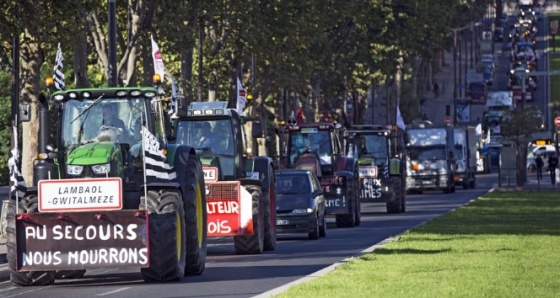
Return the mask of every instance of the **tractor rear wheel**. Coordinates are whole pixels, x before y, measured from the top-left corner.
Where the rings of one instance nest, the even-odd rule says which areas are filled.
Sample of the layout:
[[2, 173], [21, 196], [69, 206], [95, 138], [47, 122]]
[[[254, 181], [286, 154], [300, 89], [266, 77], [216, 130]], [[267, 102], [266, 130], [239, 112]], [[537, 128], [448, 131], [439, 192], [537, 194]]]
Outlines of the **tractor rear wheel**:
[[260, 187], [248, 185], [250, 186], [246, 186], [247, 190], [252, 194], [253, 214], [252, 220], [253, 228], [253, 235], [248, 235], [234, 236], [234, 246], [237, 254], [261, 254], [264, 248], [264, 210], [262, 202], [262, 192]]
[[391, 177], [393, 196], [394, 194], [394, 200], [391, 202], [386, 203], [387, 214], [388, 213], [399, 213], [403, 212], [403, 207], [404, 201], [403, 196], [404, 196], [402, 184], [400, 177], [393, 177], [392, 179]]
[[[7, 236], [7, 255], [11, 281], [15, 284], [21, 286], [40, 286], [53, 284], [55, 280], [56, 271], [37, 271], [17, 272], [17, 265], [16, 242], [16, 225], [15, 227], [16, 204], [16, 200], [10, 200], [6, 214], [7, 224], [6, 230]], [[27, 195], [19, 202], [19, 213], [38, 213], [38, 197], [35, 195]]]
[[174, 191], [162, 190], [149, 190], [146, 197], [141, 198], [140, 209], [148, 210], [149, 222], [149, 253], [150, 267], [141, 269], [142, 276], [146, 282], [159, 282], [176, 281], [182, 279], [184, 275], [185, 265], [185, 227], [183, 202], [178, 193]]
[[186, 225], [185, 230], [186, 264], [185, 271], [185, 275], [199, 275], [203, 273], [205, 269], [207, 250], [207, 227], [206, 196], [204, 178], [202, 170], [202, 166], [200, 160], [197, 156], [192, 155], [187, 162], [186, 183], [186, 189], [183, 195], [184, 203]]
[[275, 250], [276, 246], [276, 218], [274, 186], [275, 181], [274, 178], [274, 174], [272, 166], [268, 166], [269, 184], [266, 190], [263, 190], [263, 198], [265, 202], [265, 210], [264, 229], [265, 233], [264, 238], [264, 251], [270, 251]]

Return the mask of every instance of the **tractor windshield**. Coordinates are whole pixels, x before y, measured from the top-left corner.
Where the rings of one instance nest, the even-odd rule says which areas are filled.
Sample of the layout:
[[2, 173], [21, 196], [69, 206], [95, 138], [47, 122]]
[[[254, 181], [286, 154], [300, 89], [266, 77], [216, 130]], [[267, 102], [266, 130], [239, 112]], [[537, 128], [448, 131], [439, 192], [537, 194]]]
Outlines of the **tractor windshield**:
[[357, 155], [359, 159], [366, 156], [372, 157], [378, 159], [384, 159], [388, 158], [388, 141], [386, 137], [379, 135], [363, 135], [358, 138], [358, 143], [359, 145], [357, 149]]
[[101, 98], [86, 100], [69, 100], [64, 103], [61, 130], [61, 139], [63, 147], [76, 147], [87, 143], [103, 141], [107, 141], [125, 143], [132, 145], [141, 141], [140, 129], [141, 123], [141, 119], [146, 119], [145, 98], [138, 98], [130, 99], [122, 98]]
[[234, 176], [235, 172], [235, 146], [233, 137], [231, 119], [219, 119], [211, 120], [207, 119], [187, 120], [178, 121], [176, 128], [176, 143], [190, 146], [194, 148], [203, 155], [215, 155], [219, 157], [221, 172], [227, 176]]
[[307, 151], [308, 152], [314, 153], [319, 157], [320, 165], [328, 165], [332, 164], [332, 144], [330, 140], [330, 133], [327, 131], [321, 131], [314, 129], [303, 129], [300, 131], [295, 131], [291, 132], [288, 142], [288, 146], [290, 161], [290, 165], [294, 165], [297, 158]]

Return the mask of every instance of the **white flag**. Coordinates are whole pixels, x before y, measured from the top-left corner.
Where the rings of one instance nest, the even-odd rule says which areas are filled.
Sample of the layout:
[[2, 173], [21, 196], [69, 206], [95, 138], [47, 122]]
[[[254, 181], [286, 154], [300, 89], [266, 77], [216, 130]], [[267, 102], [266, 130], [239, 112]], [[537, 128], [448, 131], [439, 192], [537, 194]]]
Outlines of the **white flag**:
[[176, 173], [174, 169], [171, 165], [166, 162], [166, 157], [160, 149], [159, 147], [160, 145], [158, 140], [149, 130], [142, 126], [142, 133], [144, 153], [145, 158], [146, 176], [151, 176], [161, 180], [165, 180], [167, 181], [176, 179]]
[[396, 123], [397, 127], [398, 127], [404, 130], [406, 129], [406, 127], [398, 106], [397, 105], [396, 116]]
[[170, 75], [172, 83], [171, 99], [171, 103], [168, 108], [168, 114], [172, 114], [175, 113], [177, 104], [178, 92], [176, 83], [173, 76], [171, 75]]
[[21, 174], [18, 166], [19, 160], [18, 137], [18, 131], [16, 126], [13, 126], [13, 132], [12, 130], [14, 141], [14, 147], [11, 149], [8, 164], [10, 175], [11, 186], [10, 191], [10, 196], [17, 198], [23, 198], [27, 190], [27, 185]]
[[482, 126], [480, 122], [479, 125], [478, 123], [475, 129], [475, 134], [478, 136], [482, 135]]
[[242, 114], [242, 112], [245, 106], [246, 102], [246, 91], [243, 87], [239, 78], [237, 78], [237, 110], [239, 114]]
[[54, 81], [55, 88], [59, 90], [64, 90], [65, 88], [65, 81], [64, 83], [65, 76], [63, 72], [63, 58], [61, 50], [60, 43], [58, 43], [58, 47], [55, 60], [54, 71], [53, 81]]
[[154, 40], [152, 35], [151, 37], [152, 51], [152, 52], [154, 68], [154, 73], [159, 74], [161, 78], [161, 82], [164, 83], [165, 68], [162, 57], [161, 53], [158, 46]]

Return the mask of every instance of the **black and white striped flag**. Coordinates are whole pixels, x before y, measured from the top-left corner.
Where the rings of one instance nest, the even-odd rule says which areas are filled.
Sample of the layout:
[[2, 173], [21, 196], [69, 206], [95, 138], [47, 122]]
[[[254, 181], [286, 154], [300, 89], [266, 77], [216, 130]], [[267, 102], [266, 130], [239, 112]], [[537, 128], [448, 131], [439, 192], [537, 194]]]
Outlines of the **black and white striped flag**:
[[55, 85], [55, 88], [59, 90], [64, 90], [65, 88], [65, 83], [64, 81], [65, 77], [63, 71], [63, 58], [60, 43], [58, 43], [58, 48], [55, 61], [54, 72], [53, 80]]
[[157, 139], [149, 130], [142, 126], [142, 130], [143, 146], [145, 160], [146, 176], [151, 176], [161, 180], [167, 180], [167, 181], [176, 179], [176, 173], [174, 169], [170, 164], [166, 163], [166, 157], [160, 149], [160, 145]]
[[8, 163], [10, 174], [11, 187], [10, 190], [10, 197], [20, 198], [24, 197], [27, 190], [27, 186], [25, 181], [23, 177], [20, 172], [18, 165], [19, 161], [18, 136], [18, 131], [16, 126], [13, 126], [14, 147], [11, 149], [9, 158]]

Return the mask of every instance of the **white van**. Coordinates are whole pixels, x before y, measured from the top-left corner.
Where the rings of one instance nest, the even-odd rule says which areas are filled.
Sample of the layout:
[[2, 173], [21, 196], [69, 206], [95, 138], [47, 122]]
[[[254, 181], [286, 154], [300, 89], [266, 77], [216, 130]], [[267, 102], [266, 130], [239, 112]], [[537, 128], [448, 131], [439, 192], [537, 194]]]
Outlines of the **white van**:
[[536, 172], [536, 166], [535, 159], [539, 154], [542, 155], [543, 160], [544, 164], [543, 168], [546, 172], [547, 171], [548, 161], [548, 157], [552, 154], [556, 154], [556, 149], [554, 145], [543, 145], [539, 146], [533, 146], [529, 148], [527, 156], [527, 168], [528, 172]]

